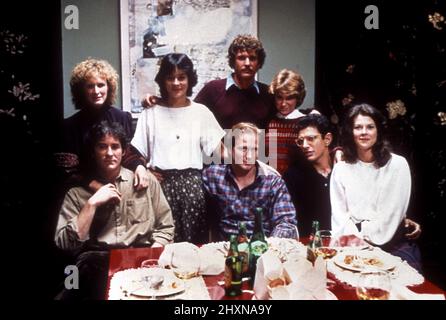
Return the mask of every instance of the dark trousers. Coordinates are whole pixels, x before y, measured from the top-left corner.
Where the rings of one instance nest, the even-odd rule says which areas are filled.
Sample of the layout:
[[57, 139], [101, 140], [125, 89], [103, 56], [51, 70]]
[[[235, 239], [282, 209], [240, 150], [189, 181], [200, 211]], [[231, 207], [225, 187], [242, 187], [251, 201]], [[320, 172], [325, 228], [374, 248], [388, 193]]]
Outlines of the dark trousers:
[[393, 255], [397, 256], [406, 261], [409, 265], [415, 269], [422, 275], [421, 253], [418, 245], [413, 241], [403, 240], [398, 243], [383, 246], [382, 249], [388, 252]]

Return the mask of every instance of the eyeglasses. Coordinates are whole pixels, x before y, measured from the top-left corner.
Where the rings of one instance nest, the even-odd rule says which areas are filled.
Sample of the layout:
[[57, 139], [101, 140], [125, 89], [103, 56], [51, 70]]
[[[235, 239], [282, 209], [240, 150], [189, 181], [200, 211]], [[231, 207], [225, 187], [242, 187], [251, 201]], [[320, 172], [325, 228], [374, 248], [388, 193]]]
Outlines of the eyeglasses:
[[298, 146], [303, 146], [305, 139], [308, 143], [312, 143], [321, 135], [319, 134], [317, 135], [311, 135], [297, 138], [295, 141]]

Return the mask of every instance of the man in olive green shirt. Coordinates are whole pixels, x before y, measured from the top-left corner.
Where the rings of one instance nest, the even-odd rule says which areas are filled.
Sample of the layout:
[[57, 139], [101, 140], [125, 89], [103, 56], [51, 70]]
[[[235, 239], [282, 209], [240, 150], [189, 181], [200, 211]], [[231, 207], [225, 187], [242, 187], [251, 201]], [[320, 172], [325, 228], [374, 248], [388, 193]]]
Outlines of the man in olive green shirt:
[[103, 122], [93, 127], [89, 134], [87, 143], [92, 159], [96, 164], [96, 174], [94, 178], [104, 184], [95, 193], [82, 187], [71, 188], [67, 193], [61, 208], [55, 235], [56, 245], [61, 249], [75, 252], [77, 265], [79, 269], [80, 279], [78, 292], [68, 290], [59, 298], [103, 298], [106, 280], [108, 257], [108, 249], [138, 246], [163, 246], [173, 240], [174, 228], [171, 210], [156, 178], [151, 173], [148, 189], [136, 190], [133, 186], [134, 174], [120, 165], [127, 141], [122, 127], [116, 123], [108, 124]]

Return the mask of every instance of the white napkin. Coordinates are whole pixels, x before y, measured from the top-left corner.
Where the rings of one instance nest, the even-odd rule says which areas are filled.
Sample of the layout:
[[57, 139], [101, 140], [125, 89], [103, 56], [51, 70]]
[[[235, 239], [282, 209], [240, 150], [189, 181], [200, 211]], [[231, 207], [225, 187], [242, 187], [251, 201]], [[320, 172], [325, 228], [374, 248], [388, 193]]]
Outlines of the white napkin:
[[422, 294], [416, 293], [404, 286], [399, 286], [393, 285], [391, 290], [390, 299], [391, 300], [445, 300], [445, 298], [444, 294]]
[[307, 259], [302, 259], [295, 261], [288, 261], [284, 264], [285, 276], [291, 282], [287, 289], [289, 293], [290, 299], [301, 300], [326, 300], [326, 284], [327, 280], [326, 275], [326, 264], [322, 257], [317, 257], [314, 267]]
[[263, 274], [265, 279], [271, 281], [279, 278], [282, 277], [283, 273], [283, 267], [281, 262], [279, 258], [269, 250], [268, 250], [261, 256], [263, 264], [263, 268], [264, 272]]
[[200, 269], [200, 273], [204, 275], [217, 275], [225, 271], [225, 254], [223, 250], [218, 246], [213, 246], [211, 242], [211, 244], [205, 245], [199, 248], [199, 253], [201, 265]]
[[282, 263], [278, 257], [270, 250], [267, 250], [257, 261], [257, 265], [256, 272], [253, 289], [256, 299], [261, 300], [265, 300], [269, 299], [268, 286], [271, 280], [273, 280], [282, 277], [283, 269]]
[[297, 259], [284, 262], [284, 271], [286, 279], [290, 282], [297, 282], [301, 281], [302, 276], [308, 272], [313, 268], [312, 263], [305, 258], [302, 257], [301, 259]]
[[[307, 260], [303, 257], [299, 259], [289, 260], [282, 264], [277, 256], [272, 252], [268, 251], [260, 257], [257, 263], [257, 268], [254, 286], [254, 290], [255, 298], [260, 300], [273, 299], [313, 300], [316, 299], [324, 300], [327, 298], [326, 285], [326, 266], [324, 260], [318, 256], [314, 266]], [[269, 285], [270, 281], [281, 277], [287, 285], [279, 286], [271, 288]]]
[[307, 253], [307, 248], [301, 243], [294, 239], [271, 237], [267, 239], [270, 250], [275, 253], [278, 258], [283, 262], [288, 260], [292, 260], [299, 259], [302, 257], [306, 257]]
[[224, 272], [225, 260], [225, 254], [218, 248], [216, 246], [206, 245], [200, 248], [193, 244], [188, 242], [181, 242], [179, 243], [167, 244], [159, 258], [159, 264], [164, 267], [167, 266], [171, 266], [172, 258], [173, 255], [179, 252], [182, 255], [185, 266], [192, 261], [197, 260], [199, 261], [199, 273], [202, 275], [217, 275]]

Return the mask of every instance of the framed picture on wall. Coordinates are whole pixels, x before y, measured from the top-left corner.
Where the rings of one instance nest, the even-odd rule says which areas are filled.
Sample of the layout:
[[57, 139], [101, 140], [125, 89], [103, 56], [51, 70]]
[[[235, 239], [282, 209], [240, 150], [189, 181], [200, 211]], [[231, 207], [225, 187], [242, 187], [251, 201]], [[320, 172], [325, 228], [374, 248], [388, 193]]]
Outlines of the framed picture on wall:
[[196, 0], [120, 0], [121, 26], [121, 46], [122, 78], [123, 110], [131, 112], [135, 119], [142, 110], [141, 101], [146, 94], [159, 94], [159, 89], [154, 79], [157, 73], [162, 56], [174, 52], [187, 54], [192, 60], [197, 71], [198, 83], [194, 88], [192, 99], [207, 81], [226, 77], [231, 71], [227, 59], [227, 50], [235, 35], [247, 33], [257, 35], [257, 0], [218, 0], [214, 1]]

